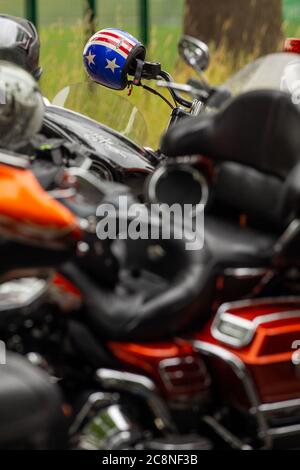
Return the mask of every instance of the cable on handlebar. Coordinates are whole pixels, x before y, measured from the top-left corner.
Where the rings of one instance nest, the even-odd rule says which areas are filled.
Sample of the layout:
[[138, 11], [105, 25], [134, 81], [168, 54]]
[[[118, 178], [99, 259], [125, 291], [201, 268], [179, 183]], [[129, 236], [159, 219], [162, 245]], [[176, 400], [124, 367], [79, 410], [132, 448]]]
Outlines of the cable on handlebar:
[[[143, 88], [147, 91], [155, 95], [160, 97], [172, 110], [175, 108], [173, 104], [165, 97], [160, 93], [152, 88], [142, 83], [141, 82], [137, 85], [132, 81], [130, 81], [129, 80], [128, 85], [129, 90], [131, 86], [135, 84], [137, 86], [141, 86]], [[175, 103], [175, 107], [177, 105], [176, 101]], [[131, 95], [131, 92], [130, 93]]]
[[[184, 98], [178, 93], [174, 90], [169, 88], [169, 91], [173, 98], [177, 105], [177, 103], [178, 103], [185, 107], [190, 108], [192, 107], [193, 102], [188, 100]], [[161, 71], [159, 76], [168, 82], [172, 82], [173, 80], [170, 74], [164, 71]]]
[[164, 102], [170, 106], [172, 110], [175, 108], [171, 102], [160, 93], [152, 88], [146, 85], [141, 84], [142, 87], [146, 90], [155, 95], [159, 96]]

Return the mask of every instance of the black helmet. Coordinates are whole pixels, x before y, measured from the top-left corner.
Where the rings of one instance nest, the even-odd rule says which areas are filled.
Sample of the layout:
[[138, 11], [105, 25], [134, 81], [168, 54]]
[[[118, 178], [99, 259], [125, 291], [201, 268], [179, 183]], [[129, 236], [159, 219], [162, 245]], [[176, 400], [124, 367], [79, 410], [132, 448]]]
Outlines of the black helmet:
[[37, 31], [33, 24], [26, 19], [8, 15], [0, 14], [0, 60], [5, 60], [17, 64], [32, 74], [37, 81], [41, 77], [42, 70], [39, 66], [40, 43]]

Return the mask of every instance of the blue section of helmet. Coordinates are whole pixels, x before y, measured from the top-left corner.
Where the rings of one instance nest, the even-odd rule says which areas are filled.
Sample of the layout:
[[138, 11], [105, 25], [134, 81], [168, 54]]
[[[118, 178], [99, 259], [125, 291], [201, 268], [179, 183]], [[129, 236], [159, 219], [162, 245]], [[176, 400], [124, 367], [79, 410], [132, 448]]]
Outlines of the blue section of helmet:
[[114, 50], [99, 44], [91, 44], [85, 51], [84, 62], [88, 73], [93, 80], [103, 85], [116, 89], [123, 88], [122, 75], [123, 70], [126, 64], [126, 59]]
[[[111, 45], [105, 45], [103, 43], [94, 43], [97, 37], [105, 32], [114, 34], [121, 35], [123, 39], [127, 39], [134, 44], [134, 47], [142, 44], [138, 40], [128, 33], [115, 28], [107, 28], [96, 33], [88, 42], [85, 47], [83, 55], [84, 65], [89, 76], [95, 81], [103, 85], [117, 90], [119, 89], [123, 89], [126, 84], [126, 78], [124, 70], [126, 69], [128, 58], [124, 58], [124, 52], [120, 51], [117, 46]], [[116, 40], [118, 39], [108, 36], [103, 36], [116, 42]], [[123, 46], [127, 48], [126, 44]]]

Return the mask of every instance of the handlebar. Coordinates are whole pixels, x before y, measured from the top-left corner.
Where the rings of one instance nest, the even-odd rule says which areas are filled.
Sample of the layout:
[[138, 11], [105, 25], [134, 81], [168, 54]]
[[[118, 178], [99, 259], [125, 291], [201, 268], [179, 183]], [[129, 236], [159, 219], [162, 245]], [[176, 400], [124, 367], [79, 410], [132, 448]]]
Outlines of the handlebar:
[[[171, 95], [175, 102], [180, 104], [185, 107], [190, 108], [192, 107], [193, 103], [192, 101], [188, 100], [183, 97], [174, 89], [170, 87], [168, 87], [169, 90]], [[170, 83], [174, 83], [174, 81], [172, 77], [168, 72], [162, 71], [161, 71], [159, 75], [165, 82]]]
[[188, 84], [181, 84], [174, 82], [167, 82], [162, 80], [157, 82], [157, 86], [165, 88], [167, 88], [170, 90], [182, 92], [187, 93], [198, 98], [199, 99], [204, 100], [206, 101], [209, 97], [210, 96], [208, 92], [195, 88]]

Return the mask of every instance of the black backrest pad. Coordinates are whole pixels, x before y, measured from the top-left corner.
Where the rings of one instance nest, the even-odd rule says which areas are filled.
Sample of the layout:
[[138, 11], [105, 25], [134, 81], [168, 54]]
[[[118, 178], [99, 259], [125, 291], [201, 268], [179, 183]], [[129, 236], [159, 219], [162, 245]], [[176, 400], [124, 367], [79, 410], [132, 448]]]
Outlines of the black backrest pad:
[[235, 98], [219, 113], [186, 120], [169, 130], [162, 140], [162, 151], [171, 156], [203, 154], [218, 160], [234, 161], [283, 178], [287, 176], [293, 166], [299, 161], [300, 135], [299, 129], [300, 125], [300, 113], [297, 107], [292, 103], [290, 95], [278, 91], [268, 90], [261, 90], [246, 93]]
[[[219, 162], [235, 162], [235, 164], [220, 165], [219, 171], [215, 183], [216, 193], [239, 210], [256, 214], [260, 218], [268, 218], [277, 221], [284, 215], [286, 189], [283, 189], [283, 184], [300, 161], [300, 111], [292, 102], [290, 95], [279, 91], [271, 90], [261, 90], [248, 92], [232, 100], [224, 109], [217, 113], [187, 120], [169, 130], [162, 140], [162, 151], [167, 155], [173, 156], [199, 154], [203, 154]], [[292, 209], [290, 199], [288, 208]]]

